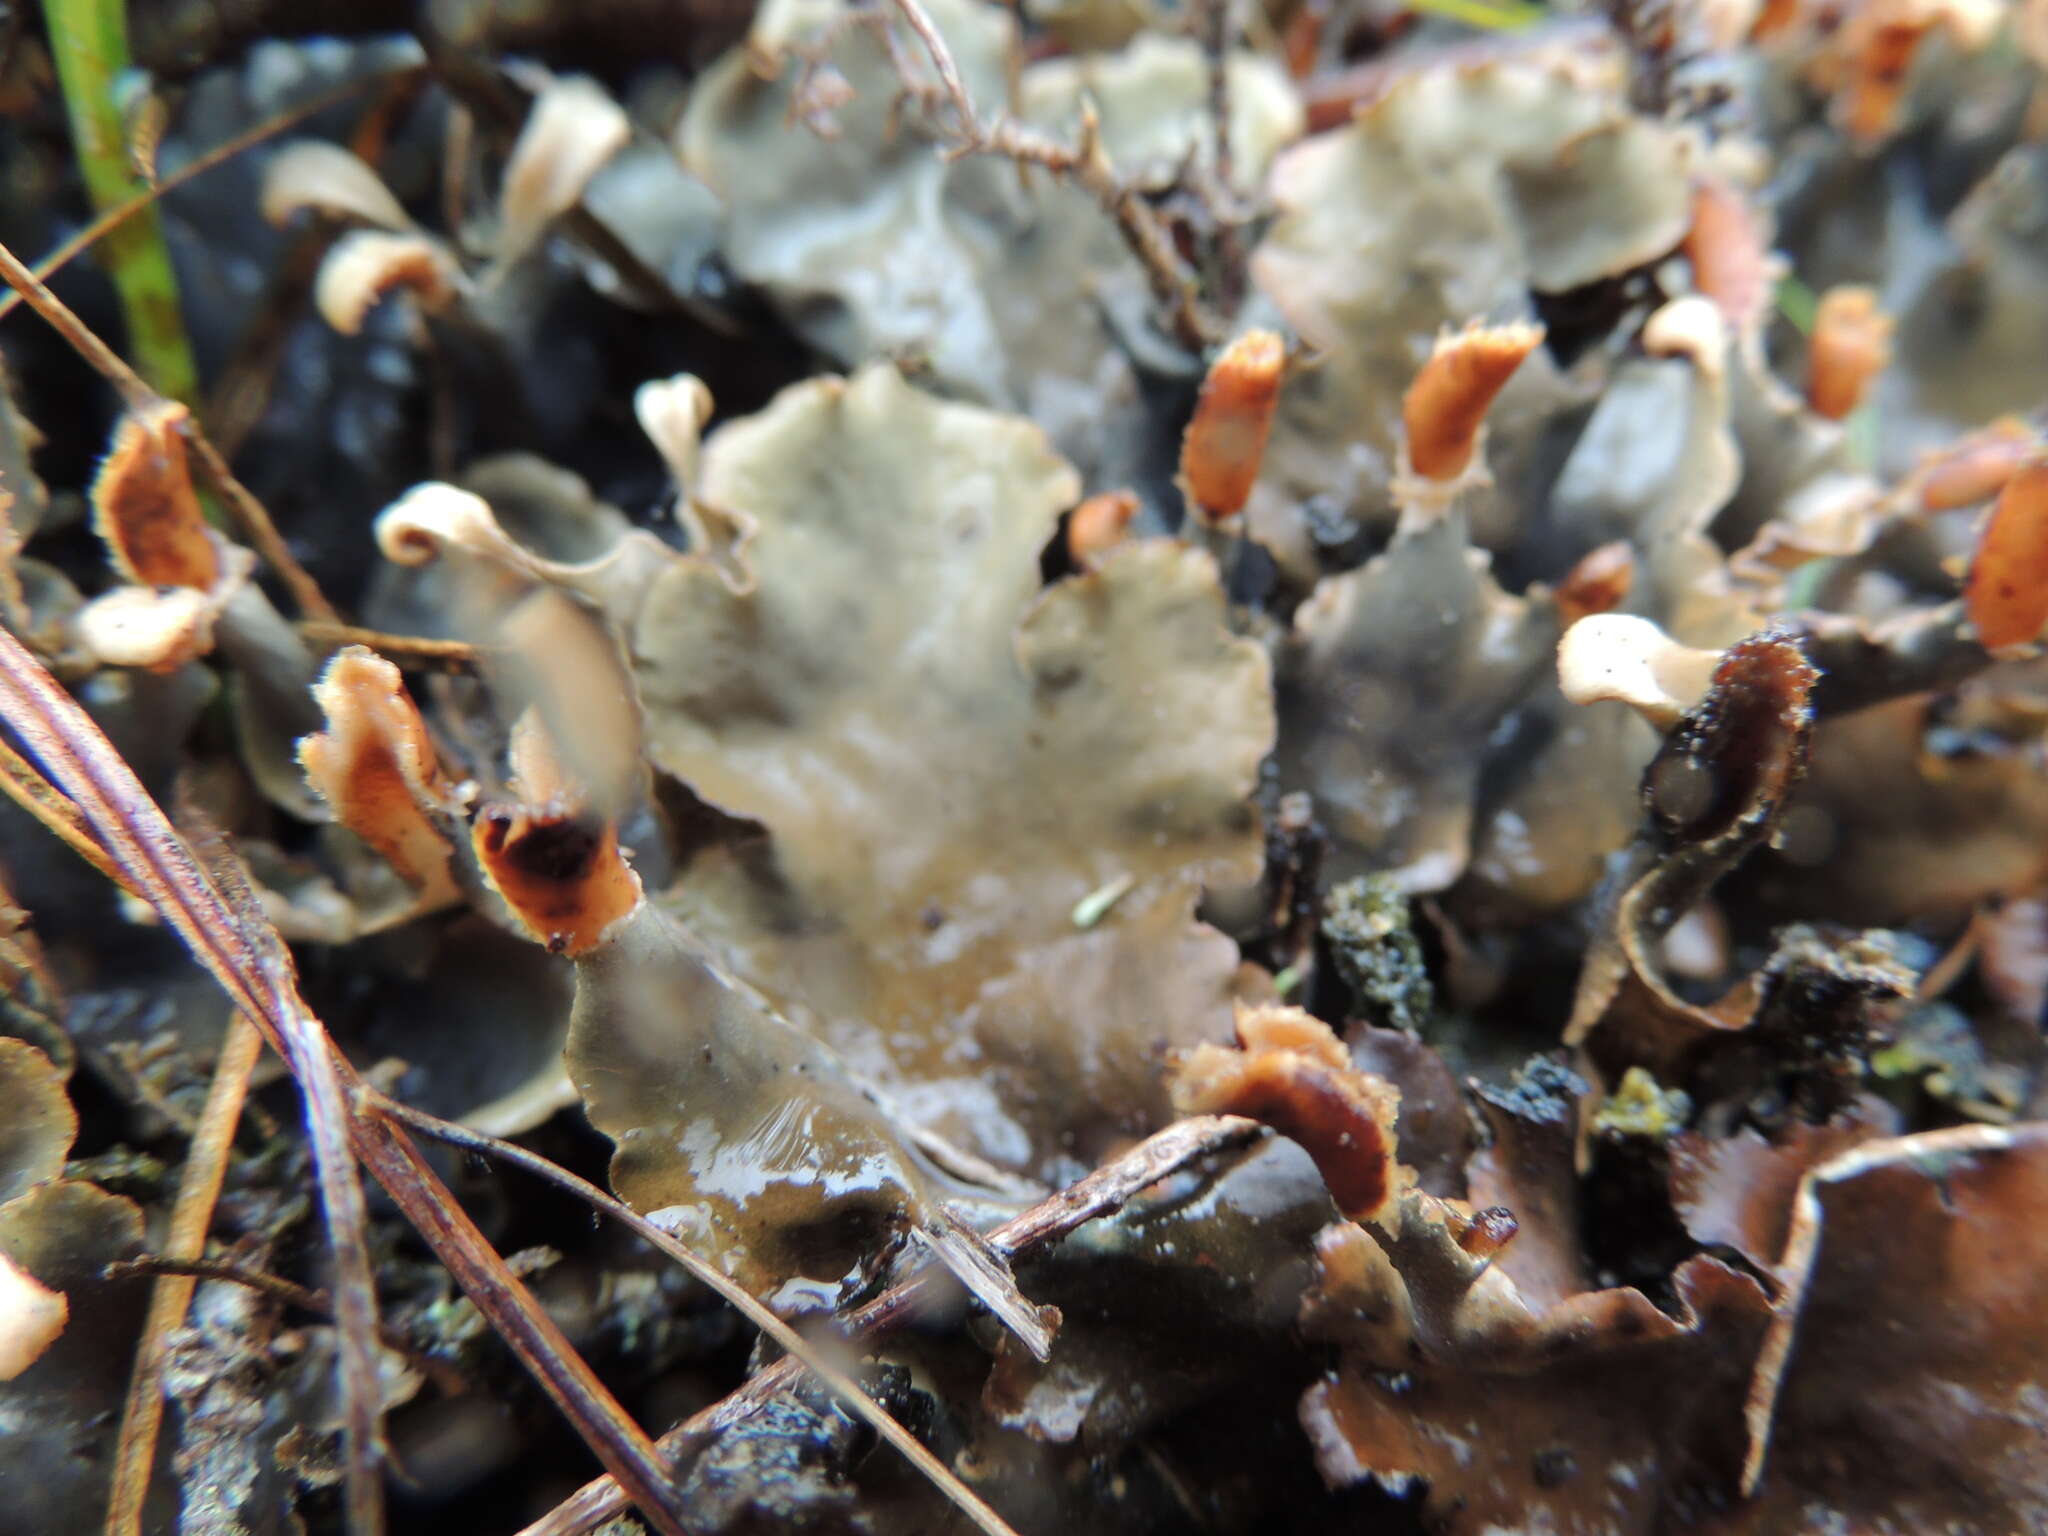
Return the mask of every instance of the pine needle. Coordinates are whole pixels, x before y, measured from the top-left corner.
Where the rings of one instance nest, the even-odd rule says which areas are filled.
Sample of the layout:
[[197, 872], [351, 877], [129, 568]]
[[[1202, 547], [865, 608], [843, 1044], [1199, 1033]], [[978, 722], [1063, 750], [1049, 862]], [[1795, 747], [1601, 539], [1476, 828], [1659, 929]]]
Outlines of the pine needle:
[[737, 1283], [683, 1245], [674, 1235], [596, 1186], [556, 1164], [513, 1143], [474, 1131], [379, 1095], [368, 1106], [447, 1144], [499, 1159], [562, 1188], [625, 1225], [675, 1261], [734, 1308], [834, 1391], [850, 1409], [907, 1458], [940, 1492], [988, 1536], [1018, 1536], [1012, 1527], [874, 1400], [860, 1384], [829, 1364], [793, 1329]]

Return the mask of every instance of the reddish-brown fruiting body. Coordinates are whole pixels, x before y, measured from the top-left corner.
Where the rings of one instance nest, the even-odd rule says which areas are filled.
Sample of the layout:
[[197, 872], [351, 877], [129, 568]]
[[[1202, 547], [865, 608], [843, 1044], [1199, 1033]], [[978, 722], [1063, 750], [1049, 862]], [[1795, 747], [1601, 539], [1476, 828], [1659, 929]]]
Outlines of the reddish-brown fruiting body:
[[2048, 624], [2048, 460], [2036, 459], [2012, 475], [2005, 485], [1980, 536], [1965, 589], [1966, 608], [1983, 646], [1992, 649], [2034, 641]]
[[1184, 435], [1180, 459], [1180, 485], [1195, 515], [1212, 526], [1226, 521], [1241, 512], [1251, 493], [1263, 462], [1285, 362], [1285, 344], [1276, 333], [1256, 329], [1238, 337], [1214, 360], [1204, 381], [1197, 406]]

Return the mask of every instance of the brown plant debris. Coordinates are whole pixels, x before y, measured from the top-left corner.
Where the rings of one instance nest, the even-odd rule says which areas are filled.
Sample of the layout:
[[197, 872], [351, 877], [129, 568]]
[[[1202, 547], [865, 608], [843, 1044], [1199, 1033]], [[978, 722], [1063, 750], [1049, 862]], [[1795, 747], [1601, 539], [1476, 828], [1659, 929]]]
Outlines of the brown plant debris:
[[[1425, 1343], [1420, 1350], [1354, 1347], [1341, 1370], [1308, 1389], [1300, 1417], [1325, 1480], [1338, 1487], [1370, 1482], [1398, 1495], [1418, 1492], [1434, 1528], [1463, 1535], [1534, 1521], [1605, 1536], [1645, 1536], [1699, 1498], [1730, 1487], [1738, 1437], [1729, 1425], [1741, 1402], [1742, 1367], [1762, 1330], [1767, 1308], [1756, 1282], [1704, 1256], [1687, 1261], [1673, 1280], [1679, 1316], [1666, 1318], [1635, 1291], [1591, 1292], [1534, 1320], [1509, 1286], [1489, 1286], [1483, 1262], [1459, 1309], [1472, 1318], [1500, 1311], [1498, 1339], [1458, 1360]], [[1335, 1229], [1317, 1247], [1323, 1277], [1306, 1324], [1344, 1337], [1338, 1318], [1369, 1319], [1417, 1300], [1413, 1282], [1359, 1228]], [[1617, 1466], [1630, 1469], [1625, 1481], [1605, 1475]]]
[[1394, 1127], [1400, 1094], [1383, 1080], [1359, 1071], [1328, 1025], [1297, 1008], [1241, 1006], [1236, 1021], [1237, 1047], [1204, 1044], [1183, 1058], [1172, 1071], [1174, 1107], [1184, 1114], [1228, 1113], [1260, 1120], [1300, 1144], [1315, 1162], [1341, 1212], [1357, 1220], [1381, 1220], [1413, 1176], [1396, 1161]]
[[2038, 1452], [2048, 1421], [2043, 1408], [2044, 1358], [2041, 1302], [2042, 1224], [2026, 1218], [2048, 1197], [2048, 1145], [2039, 1125], [2011, 1128], [1967, 1127], [1862, 1144], [1814, 1168], [1801, 1183], [1783, 1263], [1789, 1292], [1776, 1311], [1748, 1402], [1750, 1445], [1742, 1487], [1756, 1498], [1742, 1517], [1763, 1524], [1824, 1522], [1904, 1529], [2025, 1529], [2048, 1496], [2048, 1476]]
[[[1572, 1164], [1574, 1078], [1541, 1062], [1511, 1092], [1493, 1092], [1485, 1102], [1496, 1146], [1471, 1163], [1474, 1200], [1504, 1195], [1514, 1207], [1480, 1210], [1411, 1190], [1382, 1223], [1326, 1227], [1315, 1239], [1316, 1279], [1302, 1300], [1302, 1330], [1339, 1350], [1338, 1366], [1306, 1389], [1299, 1410], [1321, 1473], [1333, 1487], [1372, 1481], [1395, 1495], [1422, 1492], [1427, 1518], [1445, 1530], [1477, 1532], [1532, 1516], [1603, 1534], [1648, 1532], [1696, 1498], [1721, 1499], [1738, 1477], [1743, 1446], [1738, 1420], [1750, 1368], [1770, 1314], [1758, 1283], [1710, 1257], [1692, 1257], [1677, 1267], [1663, 1310], [1633, 1287], [1595, 1288], [1573, 1232], [1583, 1214]], [[1587, 1469], [1629, 1465], [1627, 1483], [1585, 1477]], [[1572, 1411], [1546, 1414], [1537, 1405], [1569, 1400]]]
[[1685, 1131], [1670, 1141], [1671, 1201], [1693, 1238], [1702, 1244], [1730, 1247], [1760, 1271], [1773, 1271], [1787, 1248], [1800, 1183], [1807, 1172], [1853, 1147], [1895, 1132], [1897, 1116], [1879, 1101], [1866, 1098], [1831, 1120], [1817, 1125], [1795, 1120], [1772, 1138], [1746, 1127], [1724, 1137]]

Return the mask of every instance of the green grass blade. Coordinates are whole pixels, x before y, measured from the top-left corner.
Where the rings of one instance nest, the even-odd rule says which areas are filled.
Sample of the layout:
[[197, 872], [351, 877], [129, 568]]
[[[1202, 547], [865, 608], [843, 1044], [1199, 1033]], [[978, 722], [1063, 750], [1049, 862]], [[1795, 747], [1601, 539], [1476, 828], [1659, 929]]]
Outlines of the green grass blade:
[[[96, 210], [103, 211], [127, 201], [144, 187], [130, 164], [121, 112], [115, 97], [114, 81], [130, 65], [124, 0], [42, 0], [81, 175]], [[157, 209], [152, 205], [104, 234], [96, 256], [114, 284], [125, 315], [132, 365], [157, 391], [190, 404], [197, 400], [197, 377], [183, 323], [176, 284]]]

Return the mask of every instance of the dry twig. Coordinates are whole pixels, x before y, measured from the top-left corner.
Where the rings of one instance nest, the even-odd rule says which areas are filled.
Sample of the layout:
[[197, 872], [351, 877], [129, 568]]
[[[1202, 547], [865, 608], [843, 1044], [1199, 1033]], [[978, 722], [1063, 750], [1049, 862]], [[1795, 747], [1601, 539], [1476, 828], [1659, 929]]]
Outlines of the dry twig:
[[[206, 1101], [184, 1163], [164, 1245], [166, 1263], [196, 1260], [202, 1255], [250, 1079], [263, 1045], [262, 1035], [244, 1014], [236, 1014], [229, 1023]], [[134, 1536], [142, 1530], [142, 1513], [163, 1413], [162, 1377], [173, 1333], [184, 1321], [196, 1285], [191, 1277], [169, 1270], [159, 1270], [133, 1364], [115, 1457], [105, 1530], [108, 1536]]]
[[637, 1235], [672, 1258], [775, 1341], [789, 1357], [819, 1377], [863, 1420], [914, 1464], [942, 1494], [990, 1536], [1016, 1536], [1009, 1525], [872, 1398], [857, 1382], [828, 1364], [800, 1335], [739, 1285], [680, 1243], [673, 1235], [596, 1186], [540, 1156], [510, 1143], [441, 1119], [380, 1095], [373, 1103], [376, 1111], [403, 1121], [424, 1134], [468, 1151], [491, 1156], [553, 1183], [631, 1228]]
[[[292, 554], [260, 501], [242, 484], [199, 427], [187, 417], [181, 428], [189, 449], [237, 519], [245, 536], [292, 592], [305, 616], [333, 620], [339, 616], [311, 576]], [[36, 277], [6, 245], [0, 245], [0, 275], [85, 361], [112, 384], [132, 412], [147, 413], [162, 408], [165, 400]]]
[[[1054, 1244], [1086, 1222], [1118, 1210], [1145, 1189], [1199, 1159], [1243, 1145], [1263, 1133], [1258, 1123], [1234, 1116], [1204, 1116], [1178, 1121], [1064, 1190], [1050, 1196], [986, 1234], [989, 1244], [1013, 1263]], [[795, 1385], [804, 1367], [796, 1358], [786, 1358], [766, 1367], [729, 1395], [662, 1436], [658, 1447], [673, 1460], [691, 1452], [713, 1435], [748, 1417], [779, 1393]], [[517, 1536], [580, 1536], [624, 1511], [625, 1499], [609, 1478], [591, 1482]], [[914, 1275], [840, 1320], [845, 1337], [856, 1342], [890, 1331], [919, 1313], [933, 1277], [929, 1271]]]
[[[163, 178], [125, 202], [109, 208], [54, 248], [31, 269], [37, 279], [45, 281], [108, 233], [165, 196], [238, 155], [331, 108], [351, 100], [373, 85], [390, 86], [421, 73], [420, 66], [409, 66], [392, 75], [363, 77], [343, 84], [263, 120], [201, 154], [170, 176]], [[0, 320], [4, 320], [24, 299], [18, 290], [0, 297]]]
[[431, 666], [453, 671], [474, 672], [486, 658], [482, 648], [464, 641], [400, 635], [332, 621], [306, 620], [298, 626], [303, 636], [318, 646], [336, 648], [358, 644], [409, 666]]
[[948, 159], [980, 154], [1004, 158], [1067, 178], [1092, 196], [1114, 222], [1140, 264], [1177, 340], [1197, 352], [1221, 337], [1221, 326], [1200, 301], [1198, 281], [1182, 260], [1157, 212], [1135, 187], [1121, 180], [1101, 143], [1098, 120], [1092, 105], [1084, 101], [1078, 138], [1070, 146], [1022, 125], [1006, 115], [985, 121], [974, 106], [948, 44], [919, 0], [893, 0], [895, 7], [928, 56], [938, 80], [937, 90], [914, 79], [907, 61], [884, 30], [884, 42], [906, 97], [922, 108], [925, 130], [945, 143]]
[[323, 1031], [298, 998], [281, 945], [272, 930], [266, 944], [234, 910], [97, 727], [13, 637], [0, 632], [0, 710], [54, 784], [76, 807], [109, 857], [219, 981], [244, 1013], [263, 1022], [270, 1042], [291, 1065], [305, 1096], [308, 1131], [336, 1264], [347, 1445], [347, 1502], [352, 1529], [372, 1533], [382, 1527], [381, 1432], [375, 1348], [376, 1310], [363, 1195], [347, 1145], [347, 1110], [335, 1058]]
[[351, 1154], [359, 1156], [484, 1315], [575, 1425], [586, 1442], [662, 1536], [682, 1536], [683, 1524], [666, 1469], [651, 1445], [405, 1137], [381, 1116], [353, 1114], [354, 1097], [363, 1085], [299, 997], [283, 943], [244, 895], [240, 910], [205, 871], [97, 727], [12, 635], [0, 630], [0, 710], [87, 823], [108, 858], [153, 905], [285, 1060], [305, 1092], [309, 1130], [336, 1255], [337, 1307], [349, 1420], [350, 1515], [356, 1529], [375, 1530], [381, 1485], [377, 1478], [376, 1309], [370, 1279], [362, 1197]]
[[[300, 1311], [332, 1320], [334, 1304], [326, 1292], [309, 1289], [279, 1276], [227, 1261], [176, 1257], [166, 1254], [144, 1254], [134, 1259], [114, 1263], [104, 1272], [108, 1278], [151, 1276], [183, 1282], [188, 1293], [199, 1280], [222, 1281], [247, 1287]], [[440, 1390], [450, 1395], [463, 1395], [472, 1390], [472, 1383], [448, 1361], [427, 1352], [400, 1328], [380, 1323], [379, 1336], [384, 1346], [407, 1359]]]
[[141, 899], [140, 892], [105, 853], [75, 806], [50, 784], [36, 768], [4, 741], [0, 739], [0, 789], [101, 873], [129, 894]]

